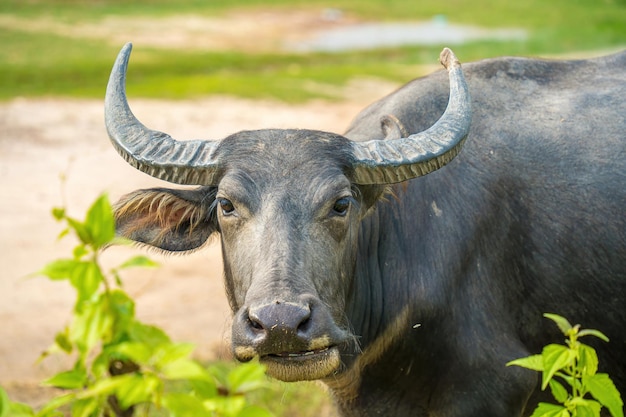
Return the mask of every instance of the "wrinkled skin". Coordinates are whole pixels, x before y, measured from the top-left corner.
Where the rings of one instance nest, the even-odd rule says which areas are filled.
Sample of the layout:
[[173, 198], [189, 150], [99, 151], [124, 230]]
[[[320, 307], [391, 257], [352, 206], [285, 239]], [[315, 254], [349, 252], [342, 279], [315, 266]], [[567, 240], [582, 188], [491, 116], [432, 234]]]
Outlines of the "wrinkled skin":
[[[268, 131], [238, 135], [233, 147], [220, 156], [226, 160], [248, 159], [245, 166], [227, 167], [217, 190], [218, 220], [221, 232], [227, 287], [232, 308], [236, 313], [233, 328], [234, 353], [239, 360], [248, 360], [259, 354], [268, 367], [268, 373], [285, 381], [322, 378], [337, 370], [340, 364], [338, 346], [354, 344], [345, 315], [345, 301], [354, 267], [359, 224], [367, 209], [344, 172], [346, 163], [339, 144], [347, 142], [343, 138], [319, 132], [280, 132], [280, 139], [263, 140]], [[306, 356], [286, 358], [284, 353], [308, 352]], [[251, 156], [247, 149], [263, 148]], [[227, 139], [222, 145], [226, 149], [230, 144]]]
[[269, 374], [284, 380], [322, 379], [329, 385], [344, 416], [528, 416], [541, 398], [536, 372], [504, 366], [510, 360], [538, 352], [547, 343], [562, 343], [563, 336], [541, 314], [554, 311], [587, 328], [598, 328], [610, 337], [610, 344], [592, 342], [599, 353], [601, 372], [609, 372], [619, 389], [626, 393], [626, 215], [626, 120], [626, 53], [594, 61], [548, 62], [506, 58], [464, 65], [474, 108], [472, 128], [463, 152], [449, 165], [426, 176], [390, 187], [354, 184], [345, 139], [364, 140], [421, 131], [434, 124], [445, 108], [448, 93], [444, 72], [415, 81], [362, 111], [343, 137], [315, 131], [269, 130], [239, 133], [224, 140], [217, 152], [225, 161], [218, 184], [188, 191], [142, 190], [125, 197], [117, 204], [118, 232], [137, 241], [170, 250], [192, 250], [214, 233], [221, 234], [228, 297], [234, 313], [233, 352], [242, 361], [259, 355]]

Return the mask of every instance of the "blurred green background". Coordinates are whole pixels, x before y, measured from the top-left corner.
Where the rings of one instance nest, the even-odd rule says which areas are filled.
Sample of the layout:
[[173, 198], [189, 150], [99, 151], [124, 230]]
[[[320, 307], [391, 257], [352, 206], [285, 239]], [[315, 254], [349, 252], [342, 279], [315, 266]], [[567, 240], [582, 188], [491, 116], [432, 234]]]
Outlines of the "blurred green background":
[[[0, 0], [0, 101], [16, 97], [61, 96], [101, 98], [113, 60], [125, 40], [135, 42], [128, 93], [134, 96], [182, 99], [212, 94], [229, 94], [252, 98], [275, 98], [295, 103], [316, 97], [335, 99], [332, 88], [358, 76], [376, 77], [401, 83], [415, 77], [420, 64], [435, 64], [442, 45], [398, 47], [337, 53], [296, 53], [274, 48], [255, 48], [255, 36], [250, 37], [248, 48], [220, 48], [146, 44], [132, 38], [136, 34], [159, 36], [160, 30], [175, 31], [167, 17], [178, 16], [213, 19], [247, 16], [250, 24], [254, 24], [254, 17], [274, 12], [290, 20], [289, 10], [318, 15], [327, 10], [341, 10], [341, 16], [351, 21], [431, 21], [436, 15], [455, 25], [474, 25], [486, 28], [509, 28], [524, 29], [528, 36], [524, 39], [501, 41], [480, 40], [452, 46], [462, 62], [502, 55], [543, 56], [551, 57], [572, 54], [596, 55], [626, 47], [626, 0], [477, 0], [473, 1], [457, 0], [340, 0], [329, 2], [322, 0], [130, 0]], [[180, 29], [193, 32], [179, 19]], [[201, 33], [195, 43], [202, 44]], [[147, 19], [157, 23], [147, 26]]]

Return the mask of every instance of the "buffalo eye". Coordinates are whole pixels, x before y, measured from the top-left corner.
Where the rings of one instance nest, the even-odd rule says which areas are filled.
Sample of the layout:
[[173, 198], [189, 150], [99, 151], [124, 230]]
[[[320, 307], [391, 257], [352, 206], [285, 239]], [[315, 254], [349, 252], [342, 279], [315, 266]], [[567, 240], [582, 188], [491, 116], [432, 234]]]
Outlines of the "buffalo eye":
[[333, 207], [333, 214], [339, 216], [345, 216], [350, 206], [350, 200], [347, 198], [341, 198], [337, 200], [336, 200]]
[[218, 198], [218, 203], [222, 212], [223, 215], [230, 215], [234, 213], [235, 209], [233, 203], [229, 200], [225, 198]]

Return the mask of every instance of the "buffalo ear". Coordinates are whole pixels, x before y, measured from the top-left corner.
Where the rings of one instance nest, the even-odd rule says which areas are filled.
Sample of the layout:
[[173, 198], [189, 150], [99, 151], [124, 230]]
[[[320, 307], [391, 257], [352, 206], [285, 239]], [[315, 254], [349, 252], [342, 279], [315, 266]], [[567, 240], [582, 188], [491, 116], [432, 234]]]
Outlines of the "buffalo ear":
[[401, 121], [395, 116], [391, 114], [389, 114], [382, 117], [380, 121], [385, 140], [390, 140], [404, 138], [408, 137], [410, 134]]
[[124, 196], [114, 206], [116, 222], [116, 232], [119, 236], [168, 251], [186, 251], [196, 249], [203, 245], [212, 234], [219, 231], [214, 209], [216, 187], [201, 187], [193, 190], [177, 190], [161, 188], [139, 190]]

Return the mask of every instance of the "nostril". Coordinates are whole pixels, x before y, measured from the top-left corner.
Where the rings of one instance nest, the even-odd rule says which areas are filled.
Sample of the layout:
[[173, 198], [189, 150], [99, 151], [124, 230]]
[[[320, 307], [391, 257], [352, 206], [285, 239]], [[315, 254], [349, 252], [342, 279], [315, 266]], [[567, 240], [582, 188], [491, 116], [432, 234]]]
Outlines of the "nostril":
[[258, 322], [254, 320], [250, 319], [248, 319], [249, 326], [256, 330], [263, 330], [263, 326]]
[[263, 331], [265, 328], [261, 320], [254, 312], [250, 311], [248, 313], [247, 322], [249, 327], [257, 331]]
[[280, 300], [258, 306], [254, 306], [250, 308], [245, 316], [245, 324], [249, 332], [254, 333], [253, 337], [257, 337], [262, 334], [271, 338], [281, 336], [290, 335], [289, 337], [306, 337], [314, 326], [309, 305], [303, 305], [299, 303], [287, 302]]
[[296, 330], [300, 333], [307, 333], [311, 326], [311, 320], [310, 315], [306, 317], [305, 317], [298, 326]]

